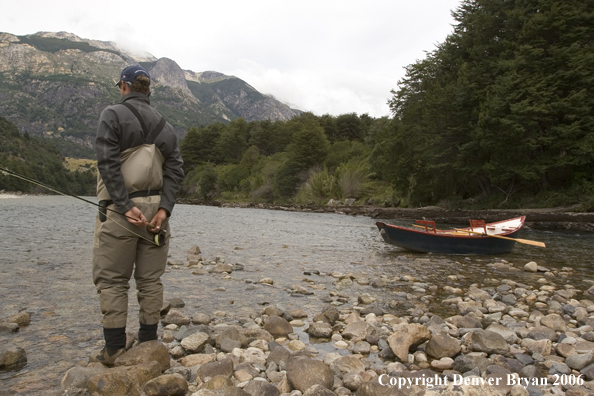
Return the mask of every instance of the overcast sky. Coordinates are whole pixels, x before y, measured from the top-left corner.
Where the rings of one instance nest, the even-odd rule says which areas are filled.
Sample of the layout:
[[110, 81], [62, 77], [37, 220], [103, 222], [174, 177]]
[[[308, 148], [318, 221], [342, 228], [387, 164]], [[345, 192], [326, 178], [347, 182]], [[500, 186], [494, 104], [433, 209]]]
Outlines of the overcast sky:
[[453, 31], [451, 12], [460, 5], [461, 0], [309, 0], [291, 1], [275, 0], [143, 1], [139, 2], [48, 0], [0, 0], [0, 31], [21, 35], [45, 31], [66, 31], [84, 38], [116, 42], [123, 46], [149, 52], [158, 58], [165, 57], [175, 60], [183, 69], [199, 72], [211, 70], [239, 77], [263, 93], [270, 94], [293, 107], [320, 115], [325, 114], [366, 113], [377, 118], [390, 114], [386, 103], [392, 96], [390, 92], [404, 75], [404, 67], [422, 58]]

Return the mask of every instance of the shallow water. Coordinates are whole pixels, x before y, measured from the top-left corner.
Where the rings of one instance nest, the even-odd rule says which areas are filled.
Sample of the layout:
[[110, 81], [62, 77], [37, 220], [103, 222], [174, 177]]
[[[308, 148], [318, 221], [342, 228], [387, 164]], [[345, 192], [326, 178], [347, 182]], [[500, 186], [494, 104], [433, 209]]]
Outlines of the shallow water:
[[[397, 276], [412, 275], [421, 282], [441, 286], [445, 284], [464, 286], [472, 283], [489, 284], [491, 278], [509, 278], [535, 286], [541, 275], [495, 270], [486, 265], [505, 259], [520, 268], [529, 261], [537, 261], [539, 265], [557, 269], [570, 266], [575, 269], [572, 276], [553, 280], [560, 287], [568, 283], [583, 291], [592, 285], [586, 282], [592, 278], [591, 253], [594, 242], [594, 234], [566, 233], [523, 230], [520, 238], [539, 240], [548, 244], [546, 249], [518, 244], [512, 253], [501, 257], [471, 256], [447, 256], [407, 252], [385, 244], [375, 226], [376, 219], [343, 215], [178, 205], [171, 219], [172, 235], [170, 250], [171, 259], [186, 261], [186, 250], [198, 244], [205, 259], [212, 260], [218, 255], [229, 263], [242, 263], [246, 270], [233, 272], [227, 279], [221, 274], [193, 275], [188, 268], [172, 269], [163, 276], [166, 298], [180, 297], [186, 302], [186, 314], [224, 312], [219, 320], [232, 322], [237, 318], [257, 313], [267, 304], [276, 304], [285, 309], [304, 308], [312, 316], [319, 313], [336, 280], [327, 274], [332, 272], [364, 274], [372, 279], [384, 275], [391, 279]], [[27, 197], [0, 200], [1, 236], [3, 243], [0, 249], [0, 319], [22, 310], [31, 313], [31, 324], [17, 333], [0, 335], [0, 340], [26, 349], [29, 363], [20, 371], [0, 372], [1, 387], [25, 395], [38, 395], [42, 390], [58, 389], [63, 374], [79, 360], [87, 360], [91, 351], [103, 345], [98, 300], [91, 278], [91, 243], [96, 211], [94, 207], [67, 197]], [[344, 307], [352, 307], [360, 293], [368, 293], [376, 297], [381, 307], [403, 316], [412, 305], [394, 298], [396, 292], [411, 292], [411, 282], [394, 282], [382, 289], [356, 284], [338, 291], [348, 300]], [[297, 296], [288, 292], [293, 284], [305, 285], [305, 277], [317, 285], [313, 295]], [[131, 285], [129, 327], [137, 329], [137, 302]], [[435, 313], [438, 309], [440, 293], [425, 302]], [[452, 283], [445, 279], [452, 274], [464, 274], [464, 278]], [[274, 286], [266, 286], [256, 283], [263, 278], [273, 278]], [[320, 270], [322, 275], [304, 276], [305, 270]], [[412, 222], [386, 220], [393, 223], [406, 225]]]

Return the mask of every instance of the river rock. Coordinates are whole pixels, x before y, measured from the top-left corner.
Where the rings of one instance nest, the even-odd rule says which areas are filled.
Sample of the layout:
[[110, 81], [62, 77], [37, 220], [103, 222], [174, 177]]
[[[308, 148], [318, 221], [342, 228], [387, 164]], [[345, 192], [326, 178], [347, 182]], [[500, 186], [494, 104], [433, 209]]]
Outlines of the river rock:
[[189, 367], [197, 365], [203, 365], [212, 362], [216, 360], [216, 354], [191, 354], [186, 356], [178, 361], [185, 367]]
[[405, 394], [399, 390], [397, 385], [393, 386], [388, 385], [388, 386], [380, 384], [377, 379], [375, 380], [364, 383], [357, 389], [356, 396], [398, 396]]
[[463, 316], [457, 315], [446, 319], [446, 322], [450, 323], [459, 328], [482, 328], [481, 321], [472, 315], [467, 315]]
[[131, 366], [154, 361], [159, 363], [162, 372], [170, 368], [170, 358], [166, 347], [158, 340], [153, 340], [151, 341], [144, 342], [129, 350], [115, 360], [115, 366]]
[[347, 326], [342, 333], [342, 336], [347, 339], [351, 339], [356, 338], [364, 339], [368, 336], [372, 329], [372, 327], [365, 321], [357, 321], [352, 323], [347, 325]]
[[594, 355], [591, 353], [587, 353], [585, 354], [575, 354], [570, 356], [565, 359], [565, 364], [572, 369], [576, 370], [580, 370], [584, 368], [590, 364], [594, 362]]
[[335, 393], [321, 385], [315, 385], [311, 387], [304, 393], [303, 392], [303, 396], [336, 396], [336, 393]]
[[26, 326], [30, 324], [31, 318], [29, 313], [23, 311], [9, 317], [7, 321], [10, 323], [15, 323], [19, 325], [21, 327]]
[[184, 396], [188, 390], [188, 384], [185, 378], [179, 374], [166, 374], [168, 375], [163, 375], [148, 381], [143, 388], [147, 396]]
[[206, 333], [198, 332], [182, 339], [181, 342], [182, 347], [188, 351], [196, 353], [201, 351], [210, 338]]
[[332, 337], [332, 333], [333, 333], [331, 325], [329, 323], [321, 322], [316, 322], [310, 324], [306, 332], [312, 337], [321, 338], [328, 338]]
[[365, 365], [360, 358], [354, 355], [349, 355], [337, 359], [333, 361], [330, 367], [334, 372], [339, 371], [343, 373], [349, 373], [347, 372], [356, 373], [361, 373], [365, 371]]
[[0, 346], [0, 368], [7, 368], [24, 364], [27, 362], [27, 358], [26, 353], [24, 349], [13, 345], [7, 344]]
[[208, 314], [202, 313], [197, 313], [199, 314], [195, 314], [192, 318], [192, 323], [196, 325], [208, 325], [212, 319]]
[[461, 346], [459, 341], [452, 337], [443, 333], [435, 335], [429, 341], [425, 347], [425, 352], [430, 356], [435, 359], [440, 359], [446, 357], [450, 358], [456, 356], [461, 350]]
[[204, 381], [208, 377], [222, 376], [228, 378], [232, 377], [233, 371], [233, 360], [231, 356], [229, 356], [221, 360], [209, 363], [203, 365], [198, 368], [197, 372], [197, 376]]
[[[238, 349], [247, 345], [247, 337], [241, 334], [238, 329], [232, 326], [228, 326], [228, 327], [221, 331], [215, 338], [215, 345], [222, 349], [223, 344], [227, 341], [233, 341]], [[230, 350], [225, 350], [225, 352], [231, 352], [233, 348], [229, 343], [226, 348], [232, 347]]]
[[562, 317], [558, 314], [553, 313], [546, 316], [540, 319], [540, 324], [549, 328], [555, 331], [566, 332], [567, 330], [567, 326], [565, 322]]
[[328, 367], [322, 361], [301, 356], [292, 358], [287, 362], [286, 371], [287, 379], [293, 388], [303, 392], [307, 391], [312, 385], [321, 385], [329, 389], [332, 388], [334, 381], [334, 376]]
[[486, 330], [497, 333], [497, 334], [501, 335], [508, 344], [513, 344], [517, 342], [518, 338], [517, 334], [512, 330], [498, 323], [492, 323], [492, 324], [488, 326]]
[[175, 309], [171, 309], [162, 320], [162, 321], [164, 325], [175, 324], [179, 326], [188, 325], [190, 324], [190, 319], [188, 316], [184, 314], [180, 311]]
[[212, 270], [213, 273], [223, 273], [223, 272], [227, 273], [231, 273], [232, 271], [232, 266], [228, 264], [224, 263], [219, 263], [214, 266]]
[[532, 339], [537, 340], [548, 339], [552, 341], [556, 341], [557, 337], [556, 332], [552, 329], [548, 327], [544, 326], [538, 326], [530, 330], [526, 337]]
[[524, 265], [524, 271], [536, 273], [538, 270], [538, 265], [536, 262], [532, 261]]
[[485, 357], [480, 353], [469, 353], [465, 355], [460, 355], [455, 358], [454, 363], [452, 369], [463, 373], [470, 371], [475, 368], [475, 367], [479, 369], [480, 373], [484, 373], [488, 366], [492, 364], [491, 360]]
[[268, 356], [266, 360], [266, 364], [275, 363], [279, 367], [284, 367], [288, 361], [292, 356], [291, 352], [282, 346], [278, 346], [274, 347]]
[[430, 331], [423, 325], [414, 323], [415, 324], [402, 325], [396, 327], [394, 333], [389, 336], [388, 341], [390, 347], [396, 356], [403, 362], [407, 362], [409, 349], [417, 346], [430, 339], [431, 335]]
[[63, 391], [78, 389], [87, 389], [87, 383], [89, 378], [109, 369], [102, 365], [101, 366], [91, 367], [86, 367], [76, 366], [68, 370], [64, 376], [61, 382], [60, 386]]
[[19, 325], [16, 323], [0, 323], [0, 333], [6, 333], [17, 332], [19, 329]]
[[142, 388], [148, 381], [161, 375], [161, 365], [155, 361], [132, 366], [121, 366], [106, 370], [89, 378], [87, 385], [90, 392], [96, 396], [142, 396], [144, 393]]
[[471, 342], [472, 340], [472, 350], [480, 352], [485, 352], [489, 354], [506, 354], [509, 350], [509, 346], [504, 338], [499, 334], [492, 331], [484, 330], [477, 330], [472, 333]]
[[258, 380], [252, 380], [244, 387], [244, 391], [253, 396], [279, 396], [280, 392], [278, 388], [271, 384], [267, 382]]
[[289, 334], [293, 333], [293, 329], [290, 323], [285, 319], [274, 315], [269, 317], [264, 326], [264, 330], [268, 331], [274, 338], [285, 337]]

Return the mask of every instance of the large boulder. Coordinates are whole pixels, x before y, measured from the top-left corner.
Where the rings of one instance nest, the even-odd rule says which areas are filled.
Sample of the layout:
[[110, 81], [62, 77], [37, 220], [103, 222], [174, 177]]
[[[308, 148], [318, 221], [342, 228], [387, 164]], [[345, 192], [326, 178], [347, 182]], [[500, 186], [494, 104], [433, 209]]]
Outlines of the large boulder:
[[113, 368], [92, 376], [87, 382], [87, 386], [91, 394], [98, 396], [144, 396], [143, 386], [149, 381], [161, 375], [161, 365], [155, 361], [132, 366], [122, 366]]
[[334, 381], [334, 376], [326, 364], [322, 361], [301, 356], [292, 358], [287, 362], [286, 373], [287, 379], [293, 388], [302, 392], [302, 393], [314, 385], [321, 385], [328, 389], [332, 388]]
[[167, 349], [159, 340], [154, 340], [150, 341], [144, 342], [133, 348], [127, 351], [115, 360], [115, 366], [131, 366], [154, 361], [159, 362], [162, 372], [170, 368], [170, 357]]
[[417, 346], [430, 339], [431, 335], [430, 331], [423, 325], [414, 323], [414, 324], [401, 325], [395, 329], [395, 331], [388, 339], [388, 344], [396, 356], [400, 361], [405, 362], [408, 360], [408, 355], [409, 349]]

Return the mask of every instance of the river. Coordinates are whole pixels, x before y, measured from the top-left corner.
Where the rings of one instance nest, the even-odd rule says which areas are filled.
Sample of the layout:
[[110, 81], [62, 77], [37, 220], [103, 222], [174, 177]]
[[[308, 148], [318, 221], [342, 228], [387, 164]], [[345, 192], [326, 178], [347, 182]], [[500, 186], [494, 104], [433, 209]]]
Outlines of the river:
[[[394, 292], [411, 290], [408, 282], [392, 282], [390, 288], [376, 288], [356, 283], [337, 292], [333, 286], [336, 279], [328, 274], [335, 272], [373, 278], [384, 276], [388, 279], [409, 275], [426, 284], [442, 286], [449, 274], [463, 274], [459, 284], [484, 283], [490, 278], [510, 278], [537, 287], [537, 281], [544, 275], [500, 270], [490, 265], [504, 260], [520, 268], [529, 261], [560, 271], [566, 266], [574, 269], [570, 277], [555, 279], [556, 285], [570, 284], [581, 290], [589, 289], [592, 276], [591, 257], [594, 235], [588, 233], [552, 232], [524, 229], [519, 237], [546, 242], [547, 249], [517, 243], [513, 252], [501, 257], [477, 256], [445, 256], [407, 252], [385, 244], [375, 226], [376, 219], [343, 215], [184, 205], [177, 205], [171, 219], [170, 259], [185, 262], [188, 248], [198, 245], [205, 259], [214, 260], [217, 256], [229, 263], [243, 265], [244, 271], [234, 271], [230, 277], [219, 274], [196, 275], [182, 265], [175, 269], [171, 266], [163, 278], [166, 299], [180, 297], [185, 303], [184, 312], [191, 315], [201, 312], [218, 315], [216, 320], [232, 322], [261, 310], [266, 304], [277, 304], [284, 309], [303, 308], [312, 316], [338, 292], [347, 307], [356, 304], [358, 295], [368, 293], [376, 297], [381, 308], [403, 316], [411, 306], [394, 300]], [[86, 361], [91, 351], [102, 346], [101, 319], [97, 296], [91, 278], [91, 243], [96, 208], [71, 198], [58, 196], [24, 196], [0, 199], [1, 238], [0, 257], [0, 320], [22, 310], [31, 313], [31, 323], [17, 333], [0, 334], [0, 341], [26, 349], [28, 364], [20, 370], [0, 372], [1, 387], [19, 395], [37, 395], [42, 391], [57, 390], [64, 373], [78, 361]], [[312, 295], [297, 295], [289, 292], [293, 284], [317, 284]], [[130, 302], [129, 328], [137, 327], [136, 317], [137, 305], [132, 284]], [[272, 278], [275, 284], [268, 287], [257, 282], [263, 278]], [[305, 271], [319, 270], [321, 275], [304, 275]], [[405, 225], [410, 221], [385, 221]], [[433, 300], [438, 307], [440, 293]]]

